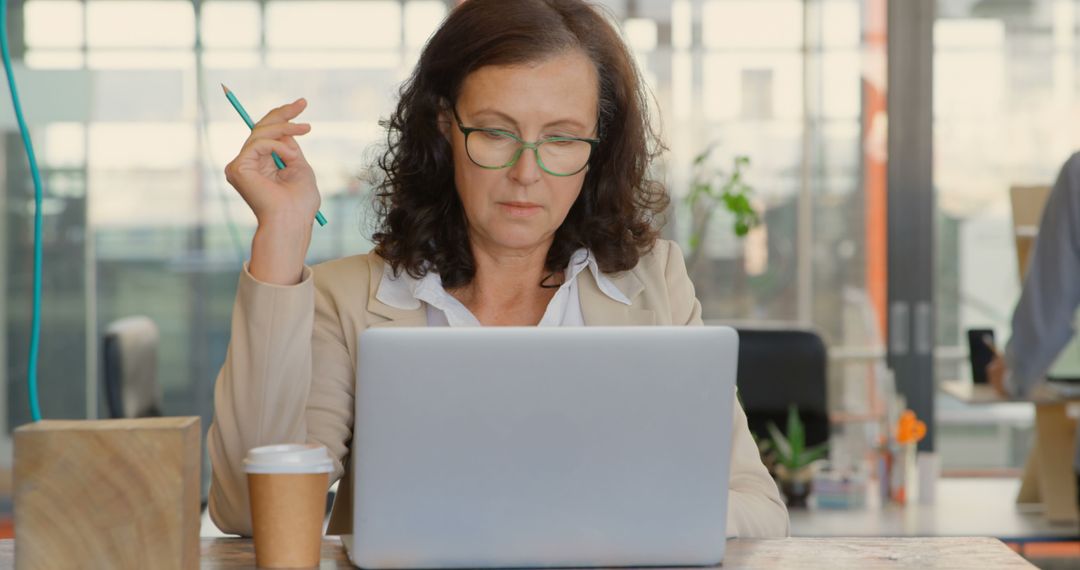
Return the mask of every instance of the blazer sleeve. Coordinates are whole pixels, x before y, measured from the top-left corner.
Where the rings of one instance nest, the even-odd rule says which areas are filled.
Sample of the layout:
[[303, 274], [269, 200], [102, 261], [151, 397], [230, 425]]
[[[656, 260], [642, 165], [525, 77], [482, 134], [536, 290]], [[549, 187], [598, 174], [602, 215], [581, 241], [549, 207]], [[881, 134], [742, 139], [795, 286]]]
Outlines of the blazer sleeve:
[[[734, 401], [732, 455], [728, 502], [727, 533], [729, 537], [755, 538], [786, 537], [790, 531], [787, 509], [782, 501], [776, 484], [761, 461], [760, 455], [749, 430], [747, 417], [736, 397]], [[681, 249], [673, 241], [669, 244], [665, 273], [674, 324], [702, 326], [701, 305], [696, 298], [693, 284], [688, 274]]]
[[243, 460], [249, 448], [268, 444], [313, 442], [326, 445], [336, 464], [331, 482], [341, 477], [351, 435], [354, 366], [345, 342], [340, 318], [329, 296], [316, 287], [315, 271], [305, 266], [300, 284], [283, 287], [260, 282], [250, 275], [245, 264], [238, 286], [231, 324], [231, 337], [225, 360], [216, 381], [214, 397], [214, 418], [206, 437], [212, 469], [209, 507], [212, 520], [223, 532], [250, 536], [252, 532], [248, 492]]

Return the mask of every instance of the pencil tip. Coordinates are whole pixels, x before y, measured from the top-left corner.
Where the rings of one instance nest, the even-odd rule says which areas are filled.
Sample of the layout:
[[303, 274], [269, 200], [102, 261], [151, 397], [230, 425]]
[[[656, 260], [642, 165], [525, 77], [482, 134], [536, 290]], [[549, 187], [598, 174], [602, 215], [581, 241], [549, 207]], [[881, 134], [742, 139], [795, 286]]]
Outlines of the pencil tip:
[[221, 84], [222, 88], [226, 95], [230, 94], [230, 90], [223, 84]]

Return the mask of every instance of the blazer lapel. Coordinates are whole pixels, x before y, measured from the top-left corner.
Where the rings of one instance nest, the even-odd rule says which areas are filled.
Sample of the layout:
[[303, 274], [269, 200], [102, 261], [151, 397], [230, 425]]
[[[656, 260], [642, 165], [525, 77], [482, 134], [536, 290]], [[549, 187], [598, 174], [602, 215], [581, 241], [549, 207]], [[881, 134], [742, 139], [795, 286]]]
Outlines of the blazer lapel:
[[582, 271], [578, 277], [578, 283], [581, 307], [585, 324], [589, 326], [612, 326], [651, 325], [655, 324], [655, 315], [653, 311], [635, 308], [635, 304], [644, 287], [640, 280], [631, 270], [608, 279], [632, 302], [629, 306], [606, 295], [599, 287], [591, 271]]
[[377, 255], [368, 255], [370, 281], [367, 308], [368, 313], [385, 320], [378, 320], [372, 319], [368, 326], [372, 328], [399, 327], [422, 327], [427, 326], [427, 315], [422, 303], [416, 309], [402, 309], [385, 304], [376, 297], [382, 277], [385, 261]]

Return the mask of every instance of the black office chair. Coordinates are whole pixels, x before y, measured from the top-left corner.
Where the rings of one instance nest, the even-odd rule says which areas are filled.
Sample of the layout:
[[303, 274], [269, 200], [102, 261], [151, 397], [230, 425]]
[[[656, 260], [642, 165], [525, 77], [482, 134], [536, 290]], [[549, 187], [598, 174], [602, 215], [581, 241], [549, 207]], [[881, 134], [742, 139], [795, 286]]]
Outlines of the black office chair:
[[106, 328], [103, 341], [104, 384], [109, 418], [125, 418], [156, 417], [162, 415], [162, 395], [157, 380], [157, 348], [159, 340], [158, 328], [150, 318], [143, 316], [134, 316], [112, 322]]
[[791, 404], [796, 405], [805, 429], [806, 445], [816, 445], [829, 440], [830, 428], [827, 407], [827, 353], [825, 345], [820, 336], [812, 330], [789, 328], [754, 328], [738, 327], [739, 339], [739, 356], [737, 382], [740, 397], [747, 415], [750, 429], [759, 439], [768, 437], [767, 424], [773, 421], [782, 431], [786, 431], [788, 409]]

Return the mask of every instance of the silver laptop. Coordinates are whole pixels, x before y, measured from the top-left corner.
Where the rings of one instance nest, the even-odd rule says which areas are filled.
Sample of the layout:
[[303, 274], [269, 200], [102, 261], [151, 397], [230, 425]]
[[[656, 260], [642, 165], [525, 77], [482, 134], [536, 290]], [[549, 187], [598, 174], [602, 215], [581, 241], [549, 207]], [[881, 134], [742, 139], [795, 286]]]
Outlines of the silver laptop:
[[367, 330], [360, 336], [353, 465], [354, 534], [343, 538], [352, 563], [363, 568], [456, 568], [717, 565], [724, 555], [738, 338], [734, 330], [726, 327], [570, 327], [564, 328], [407, 328]]

